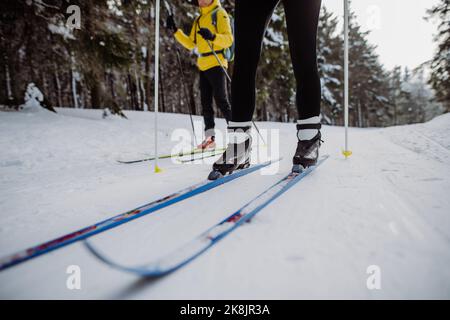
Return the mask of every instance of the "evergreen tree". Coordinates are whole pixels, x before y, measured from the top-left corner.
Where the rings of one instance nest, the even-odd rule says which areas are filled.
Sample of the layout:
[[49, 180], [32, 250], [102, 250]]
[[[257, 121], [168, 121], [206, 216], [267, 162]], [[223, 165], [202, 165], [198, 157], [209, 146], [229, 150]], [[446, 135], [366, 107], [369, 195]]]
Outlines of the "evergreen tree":
[[440, 2], [428, 11], [428, 19], [439, 19], [438, 32], [435, 36], [435, 42], [438, 43], [438, 48], [431, 63], [432, 75], [431, 73], [430, 83], [435, 91], [437, 100], [443, 104], [447, 112], [450, 112], [450, 0], [440, 0]]
[[343, 95], [342, 94], [342, 72], [343, 70], [342, 65], [343, 57], [341, 54], [343, 46], [341, 37], [336, 32], [338, 23], [338, 19], [331, 12], [327, 11], [326, 7], [323, 7], [320, 16], [318, 32], [318, 63], [322, 86], [322, 111], [323, 121], [328, 124], [337, 124], [341, 120], [343, 108], [341, 103]]
[[[49, 30], [61, 16], [57, 6], [49, 5], [41, 1], [5, 0], [0, 5], [1, 18], [0, 23], [0, 46], [2, 66], [5, 76], [0, 78], [3, 83], [2, 87], [6, 89], [0, 97], [0, 102], [17, 107], [23, 102], [23, 97], [26, 89], [30, 83], [34, 83], [44, 95], [42, 105], [53, 112], [54, 110], [50, 101], [51, 93], [57, 92], [53, 86], [51, 75], [55, 72], [56, 64], [64, 65], [64, 61], [58, 54], [59, 49], [55, 44], [55, 37]], [[54, 46], [56, 50], [48, 50]]]
[[369, 44], [367, 39], [368, 31], [362, 31], [361, 26], [357, 24], [354, 12], [351, 12], [349, 26], [349, 85], [350, 94], [349, 109], [350, 123], [355, 126], [361, 127], [376, 126], [384, 126], [392, 123], [393, 111], [392, 106], [387, 97], [389, 93], [388, 80], [388, 76], [379, 61], [376, 51], [376, 46]]
[[401, 100], [403, 92], [401, 87], [402, 81], [401, 77], [402, 75], [401, 68], [400, 66], [396, 66], [392, 71], [390, 75], [390, 80], [389, 78], [390, 83], [389, 88], [390, 86], [390, 92], [389, 97], [393, 104], [393, 125], [397, 125], [399, 122], [399, 114], [401, 113], [399, 109], [400, 100]]
[[[43, 93], [42, 105], [50, 109], [54, 106], [99, 108], [108, 108], [114, 113], [121, 114], [121, 109], [136, 110], [153, 110], [155, 27], [155, 0], [74, 0], [69, 2], [65, 0], [2, 0], [0, 6], [0, 103], [16, 107], [22, 104], [25, 90], [31, 82]], [[427, 79], [418, 71], [395, 69], [388, 74], [379, 62], [375, 50], [367, 41], [367, 32], [362, 32], [352, 13], [350, 28], [350, 124], [357, 126], [383, 126], [424, 121], [442, 112], [439, 105], [432, 101], [433, 93], [425, 83]], [[255, 120], [295, 121], [297, 114], [295, 103], [295, 82], [287, 38], [284, 9], [281, 4], [275, 11], [263, 42], [263, 49], [257, 75], [257, 95]], [[199, 80], [195, 53], [189, 53], [176, 42], [171, 31], [164, 28], [167, 12], [162, 1], [161, 12], [160, 61], [160, 111], [199, 114], [200, 108], [191, 105], [193, 99], [199, 107]], [[319, 21], [318, 46], [318, 63], [322, 87], [322, 113], [324, 122], [335, 125], [343, 125], [343, 37], [337, 30], [338, 19], [323, 7]], [[448, 68], [449, 36], [448, 1], [442, 0], [440, 4], [429, 11], [429, 16], [441, 19], [440, 31], [436, 38], [441, 43], [432, 65], [432, 76], [430, 82], [439, 100], [448, 108]], [[199, 11], [196, 1], [170, 0], [178, 26], [188, 33]], [[69, 5], [78, 5], [81, 10], [81, 29], [70, 30], [66, 26], [67, 15], [66, 10]], [[223, 7], [233, 16], [234, 0], [222, 0]], [[177, 46], [181, 53], [181, 64], [186, 74], [183, 84], [178, 65]], [[187, 85], [189, 97], [185, 97], [184, 84]], [[231, 63], [229, 73], [234, 68]]]
[[73, 50], [77, 67], [81, 69], [84, 77], [85, 83], [89, 90], [91, 105], [92, 108], [102, 108], [109, 107], [112, 112], [124, 116], [119, 105], [115, 99], [113, 92], [107, 90], [107, 86], [108, 78], [111, 74], [112, 70], [125, 70], [132, 64], [132, 48], [129, 42], [127, 42], [118, 23], [116, 13], [108, 4], [109, 1], [73, 1], [72, 4], [78, 5], [83, 13], [83, 22], [81, 30], [74, 30], [74, 40], [70, 40], [70, 49]]

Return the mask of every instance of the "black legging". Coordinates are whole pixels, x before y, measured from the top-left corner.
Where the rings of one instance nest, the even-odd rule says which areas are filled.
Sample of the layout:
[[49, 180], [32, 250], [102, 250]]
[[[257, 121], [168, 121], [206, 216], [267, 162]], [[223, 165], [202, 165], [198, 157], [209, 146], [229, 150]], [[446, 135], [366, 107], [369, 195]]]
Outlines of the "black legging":
[[[273, 12], [280, 0], [236, 0], [235, 15], [235, 40], [236, 48], [232, 87], [232, 121], [239, 122], [251, 121], [255, 107], [255, 85], [256, 71], [260, 56], [263, 37]], [[287, 23], [287, 27], [291, 58], [297, 83], [296, 99], [299, 119], [305, 119], [320, 115], [321, 88], [317, 65], [316, 41], [319, 15], [322, 0], [281, 0], [284, 6]]]
[[[231, 117], [231, 110], [228, 98], [226, 78], [224, 71], [219, 66], [200, 72], [200, 86], [202, 110], [203, 118], [204, 116], [205, 132], [215, 128], [213, 102], [213, 96], [217, 106], [221, 111], [223, 116], [228, 123]], [[214, 131], [209, 133], [213, 135]]]

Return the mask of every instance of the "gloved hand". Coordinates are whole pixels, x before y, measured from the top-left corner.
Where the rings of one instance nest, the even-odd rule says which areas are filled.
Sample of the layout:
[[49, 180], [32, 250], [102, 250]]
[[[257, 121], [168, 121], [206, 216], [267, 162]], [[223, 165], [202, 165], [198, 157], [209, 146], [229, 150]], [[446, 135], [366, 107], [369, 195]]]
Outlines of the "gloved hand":
[[174, 19], [173, 16], [169, 15], [166, 20], [166, 27], [170, 30], [175, 33], [178, 29], [177, 27]]
[[200, 28], [200, 30], [198, 32], [205, 40], [214, 41], [216, 37], [209, 29], [205, 28]]

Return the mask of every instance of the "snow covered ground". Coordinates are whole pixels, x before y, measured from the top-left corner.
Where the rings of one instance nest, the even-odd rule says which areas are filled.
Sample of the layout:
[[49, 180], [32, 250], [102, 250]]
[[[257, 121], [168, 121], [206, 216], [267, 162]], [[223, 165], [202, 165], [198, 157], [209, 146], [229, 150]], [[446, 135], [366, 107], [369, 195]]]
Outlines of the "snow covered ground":
[[[350, 140], [353, 156], [345, 161], [341, 155], [343, 128], [325, 127], [322, 152], [332, 156], [325, 164], [265, 209], [248, 224], [242, 226], [196, 260], [175, 273], [156, 281], [150, 281], [116, 271], [104, 265], [91, 256], [80, 242], [0, 272], [0, 298], [125, 299], [238, 299], [357, 298], [368, 299], [391, 298], [450, 298], [450, 113], [425, 124], [379, 129], [350, 129]], [[181, 165], [168, 160], [159, 161], [164, 173], [154, 174], [151, 162], [127, 165], [117, 164], [116, 159], [131, 159], [152, 155], [154, 114], [127, 111], [128, 120], [114, 118], [102, 119], [100, 110], [59, 109], [57, 114], [46, 112], [0, 112], [0, 256], [4, 256], [110, 217], [202, 180], [209, 172], [210, 164]], [[181, 245], [230, 214], [288, 172], [296, 141], [293, 124], [259, 123], [260, 128], [280, 129], [279, 151], [284, 157], [277, 174], [264, 176], [254, 173], [213, 190], [91, 238], [96, 246], [119, 261], [131, 264], [143, 264]], [[189, 118], [185, 115], [159, 114], [160, 147], [167, 153], [178, 142], [170, 140], [173, 130], [179, 128], [190, 129]], [[81, 267], [81, 290], [70, 290], [66, 288], [67, 268], [70, 264]], [[368, 266], [377, 265], [381, 272], [381, 290], [368, 290], [366, 283]], [[225, 121], [219, 120], [219, 129], [225, 129]]]

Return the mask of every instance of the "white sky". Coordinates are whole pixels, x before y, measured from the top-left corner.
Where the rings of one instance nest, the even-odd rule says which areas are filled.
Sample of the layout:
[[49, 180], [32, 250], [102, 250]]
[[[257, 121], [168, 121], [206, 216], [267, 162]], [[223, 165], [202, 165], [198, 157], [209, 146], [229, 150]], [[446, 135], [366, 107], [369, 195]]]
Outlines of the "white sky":
[[[370, 43], [378, 46], [377, 53], [379, 54], [381, 61], [388, 69], [392, 69], [396, 65], [406, 66], [413, 68], [426, 61], [431, 59], [436, 47], [432, 40], [437, 27], [435, 23], [426, 21], [422, 18], [426, 15], [426, 11], [439, 1], [437, 0], [353, 0], [351, 5], [358, 18], [358, 23], [363, 26], [363, 30], [371, 30], [369, 37]], [[322, 0], [323, 5], [341, 18], [343, 14], [343, 0]]]

